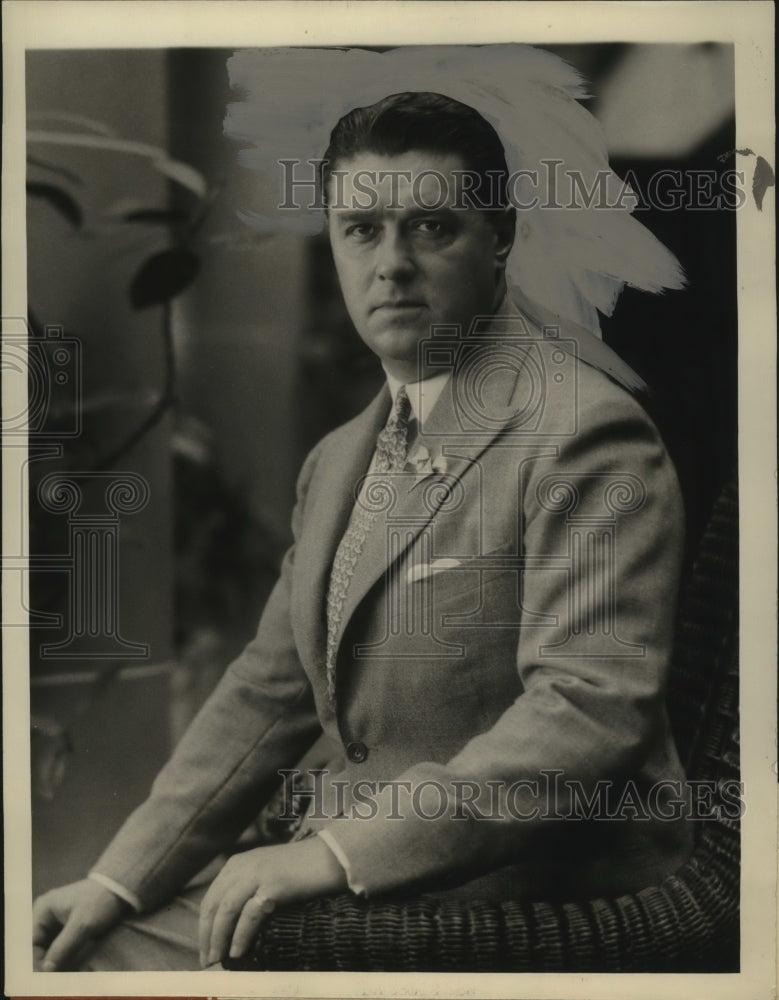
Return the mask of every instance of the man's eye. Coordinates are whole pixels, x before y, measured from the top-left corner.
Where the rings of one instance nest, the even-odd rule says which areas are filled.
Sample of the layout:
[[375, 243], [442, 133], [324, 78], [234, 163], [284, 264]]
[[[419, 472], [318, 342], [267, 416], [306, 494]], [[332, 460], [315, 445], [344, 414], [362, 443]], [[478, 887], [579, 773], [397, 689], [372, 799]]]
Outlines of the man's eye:
[[438, 219], [420, 219], [415, 224], [416, 230], [421, 232], [426, 235], [431, 235], [435, 236], [443, 234], [445, 230], [444, 224]]
[[370, 239], [375, 234], [376, 228], [374, 225], [367, 223], [359, 223], [348, 226], [345, 232], [345, 236], [360, 240]]

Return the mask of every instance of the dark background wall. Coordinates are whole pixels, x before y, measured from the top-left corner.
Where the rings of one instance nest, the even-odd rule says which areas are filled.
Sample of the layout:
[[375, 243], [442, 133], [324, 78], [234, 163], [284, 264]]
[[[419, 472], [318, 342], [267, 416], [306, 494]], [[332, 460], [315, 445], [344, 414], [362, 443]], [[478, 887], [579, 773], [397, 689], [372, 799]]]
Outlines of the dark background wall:
[[[172, 651], [173, 590], [170, 422], [164, 419], [107, 473], [134, 472], [150, 486], [150, 501], [141, 511], [121, 517], [118, 559], [119, 632], [125, 639], [149, 645], [149, 657], [128, 661], [128, 669], [119, 675], [123, 660], [90, 658], [89, 636], [78, 638], [67, 654], [44, 658], [41, 646], [66, 640], [74, 625], [69, 604], [75, 577], [59, 570], [31, 574], [31, 609], [62, 617], [62, 627], [33, 629], [31, 636], [33, 739], [33, 859], [36, 891], [80, 874], [127, 811], [142, 799], [169, 746], [169, 687], [167, 675], [149, 667], [169, 661]], [[105, 213], [122, 198], [157, 205], [167, 197], [167, 181], [131, 154], [34, 142], [29, 147], [28, 182], [68, 192], [82, 217], [75, 220], [55, 197], [28, 197], [28, 303], [38, 337], [52, 323], [81, 344], [82, 435], [63, 439], [61, 458], [33, 460], [30, 466], [31, 551], [41, 557], [68, 555], [68, 516], [42, 511], [35, 491], [45, 475], [92, 472], [150, 411], [163, 383], [163, 309], [134, 310], [127, 294], [134, 273], [151, 251], [167, 246], [167, 233], [158, 227], [110, 226]], [[51, 133], [113, 134], [164, 147], [168, 142], [166, 57], [163, 52], [28, 52], [26, 97], [30, 129]], [[71, 383], [53, 397], [49, 418], [53, 434], [72, 417]], [[82, 479], [85, 510], [108, 515], [101, 483]], [[86, 117], [88, 121], [49, 117], [53, 114]]]

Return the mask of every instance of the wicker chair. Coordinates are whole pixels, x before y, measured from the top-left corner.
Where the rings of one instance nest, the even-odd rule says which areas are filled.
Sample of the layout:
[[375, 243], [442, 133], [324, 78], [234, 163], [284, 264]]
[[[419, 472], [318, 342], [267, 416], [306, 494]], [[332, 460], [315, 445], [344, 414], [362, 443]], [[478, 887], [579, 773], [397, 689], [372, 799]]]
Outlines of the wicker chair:
[[[605, 972], [731, 972], [739, 969], [739, 826], [731, 801], [717, 819], [699, 822], [693, 857], [675, 874], [634, 894], [565, 903], [467, 901], [418, 898], [391, 902], [366, 902], [349, 895], [320, 899], [279, 911], [265, 926], [250, 957], [225, 963], [227, 968], [255, 970]], [[689, 778], [716, 782], [715, 804], [722, 803], [723, 783], [739, 780], [738, 699], [738, 506], [735, 482], [729, 483], [717, 501], [681, 602], [674, 667], [670, 680], [669, 709], [679, 751]]]

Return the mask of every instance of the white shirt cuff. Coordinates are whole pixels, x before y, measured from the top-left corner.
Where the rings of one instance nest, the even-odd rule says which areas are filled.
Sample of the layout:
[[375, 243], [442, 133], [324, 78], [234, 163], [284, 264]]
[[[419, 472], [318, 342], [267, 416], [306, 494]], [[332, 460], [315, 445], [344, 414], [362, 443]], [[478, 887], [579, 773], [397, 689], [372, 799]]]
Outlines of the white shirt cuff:
[[340, 845], [329, 830], [325, 829], [318, 830], [318, 836], [322, 839], [341, 865], [346, 875], [348, 887], [356, 896], [367, 897], [367, 891], [364, 886], [354, 882], [352, 875], [350, 864]]
[[88, 878], [100, 884], [107, 889], [126, 902], [137, 912], [141, 912], [143, 908], [141, 901], [137, 895], [109, 877], [95, 871], [91, 871], [88, 875]]

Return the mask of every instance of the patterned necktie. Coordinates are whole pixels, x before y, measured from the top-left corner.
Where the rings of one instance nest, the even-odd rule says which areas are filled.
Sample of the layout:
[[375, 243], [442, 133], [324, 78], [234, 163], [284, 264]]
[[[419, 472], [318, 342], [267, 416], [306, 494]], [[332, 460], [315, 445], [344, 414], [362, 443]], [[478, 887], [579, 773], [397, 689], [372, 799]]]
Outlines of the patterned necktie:
[[[356, 564], [376, 515], [375, 511], [367, 509], [366, 505], [358, 500], [353, 511], [349, 524], [336, 552], [331, 572], [327, 600], [327, 645], [326, 662], [328, 692], [332, 701], [335, 695], [336, 638], [341, 621], [346, 597]], [[377, 437], [373, 464], [371, 474], [401, 471], [406, 462], [409, 420], [412, 408], [404, 385], [398, 391], [392, 412], [386, 424]]]

